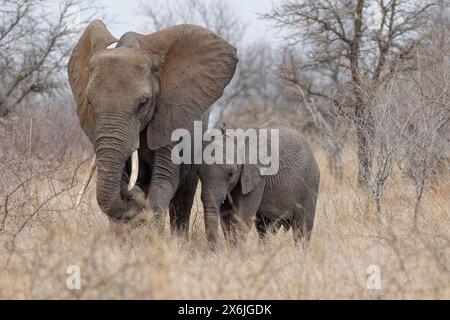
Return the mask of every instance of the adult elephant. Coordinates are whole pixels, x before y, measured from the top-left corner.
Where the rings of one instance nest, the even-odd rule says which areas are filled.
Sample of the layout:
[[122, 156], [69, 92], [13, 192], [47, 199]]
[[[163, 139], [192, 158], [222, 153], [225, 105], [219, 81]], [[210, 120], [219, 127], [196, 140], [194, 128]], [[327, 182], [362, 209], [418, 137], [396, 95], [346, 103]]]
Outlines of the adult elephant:
[[[237, 62], [236, 49], [221, 38], [204, 28], [192, 25], [177, 25], [149, 35], [142, 35], [132, 32], [126, 33], [118, 40], [109, 32], [102, 21], [96, 20], [89, 24], [73, 50], [68, 66], [68, 77], [76, 102], [80, 125], [94, 146], [97, 165], [97, 201], [102, 211], [114, 221], [129, 221], [145, 209], [160, 217], [170, 205], [171, 228], [188, 234], [189, 216], [198, 179], [194, 167], [189, 165], [177, 165], [172, 163], [170, 155], [173, 144], [171, 134], [174, 129], [183, 128], [192, 132], [194, 121], [207, 119], [209, 107], [223, 94], [223, 90], [233, 77]], [[116, 41], [114, 49], [107, 48]]]

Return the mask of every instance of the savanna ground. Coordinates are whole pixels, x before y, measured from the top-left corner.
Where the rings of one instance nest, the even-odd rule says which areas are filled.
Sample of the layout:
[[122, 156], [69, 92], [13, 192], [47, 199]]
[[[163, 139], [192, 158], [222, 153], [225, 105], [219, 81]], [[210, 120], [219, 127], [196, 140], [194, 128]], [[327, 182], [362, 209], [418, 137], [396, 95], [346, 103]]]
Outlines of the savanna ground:
[[[60, 161], [36, 154], [30, 157], [13, 157], [6, 152], [2, 155], [1, 204], [0, 264], [0, 299], [49, 299], [57, 298], [80, 299], [276, 299], [313, 299], [360, 298], [367, 299], [450, 298], [449, 250], [450, 246], [450, 211], [448, 200], [450, 189], [447, 176], [425, 193], [418, 216], [414, 219], [414, 197], [408, 181], [396, 172], [387, 187], [389, 191], [382, 201], [382, 211], [378, 215], [372, 200], [356, 187], [356, 161], [352, 151], [346, 151], [344, 182], [338, 182], [327, 172], [325, 154], [318, 148], [314, 148], [321, 170], [321, 182], [314, 229], [310, 244], [306, 250], [294, 245], [291, 232], [280, 231], [264, 245], [259, 244], [254, 229], [247, 243], [238, 248], [225, 248], [217, 253], [211, 252], [206, 245], [201, 204], [197, 196], [191, 218], [190, 242], [171, 236], [167, 226], [162, 237], [151, 234], [141, 240], [137, 238], [125, 245], [118, 242], [111, 234], [106, 216], [98, 208], [95, 198], [95, 183], [91, 183], [80, 207], [75, 209], [76, 195], [86, 172], [89, 160], [88, 152], [72, 161]], [[69, 290], [66, 284], [72, 265], [79, 266], [81, 273], [81, 290]], [[24, 145], [24, 153], [33, 146]]]

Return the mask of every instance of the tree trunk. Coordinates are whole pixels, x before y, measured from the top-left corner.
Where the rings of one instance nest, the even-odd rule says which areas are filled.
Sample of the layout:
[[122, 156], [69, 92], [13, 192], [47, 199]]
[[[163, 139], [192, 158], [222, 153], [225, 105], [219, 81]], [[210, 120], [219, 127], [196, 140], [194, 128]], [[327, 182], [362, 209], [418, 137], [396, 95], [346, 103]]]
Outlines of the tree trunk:
[[359, 187], [368, 188], [371, 175], [372, 163], [372, 152], [371, 139], [373, 128], [372, 119], [370, 115], [370, 107], [368, 104], [370, 99], [364, 99], [360, 86], [355, 86], [354, 92], [355, 104], [354, 109], [356, 129], [357, 143], [358, 171], [358, 176], [357, 181]]
[[350, 47], [350, 55], [349, 60], [351, 68], [351, 72], [353, 83], [353, 88], [354, 110], [356, 129], [357, 138], [358, 172], [358, 186], [363, 187], [368, 187], [371, 171], [371, 157], [370, 134], [371, 130], [370, 126], [369, 107], [367, 103], [367, 99], [364, 99], [364, 87], [361, 78], [361, 73], [359, 68], [360, 48], [360, 44], [362, 36], [362, 27], [364, 4], [365, 0], [358, 0], [356, 4], [354, 15], [354, 30], [355, 34]]
[[358, 148], [357, 146], [358, 166], [358, 186], [363, 187], [368, 187], [369, 180], [371, 175], [372, 161], [370, 141], [367, 130], [363, 126], [361, 129], [358, 125], [357, 130], [357, 140]]
[[0, 119], [1, 117], [5, 117], [7, 116], [9, 112], [8, 108], [7, 108], [5, 103], [2, 102], [2, 100], [0, 100]]

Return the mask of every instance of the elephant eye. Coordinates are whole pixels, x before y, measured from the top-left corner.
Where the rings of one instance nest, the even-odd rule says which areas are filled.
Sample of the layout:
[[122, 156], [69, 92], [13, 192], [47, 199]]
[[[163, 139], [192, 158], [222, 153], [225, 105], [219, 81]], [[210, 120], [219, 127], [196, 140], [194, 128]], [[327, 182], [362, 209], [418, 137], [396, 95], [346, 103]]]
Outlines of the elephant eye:
[[147, 106], [150, 100], [149, 97], [147, 97], [143, 98], [139, 103], [138, 106], [138, 110], [140, 110], [144, 108], [146, 106]]

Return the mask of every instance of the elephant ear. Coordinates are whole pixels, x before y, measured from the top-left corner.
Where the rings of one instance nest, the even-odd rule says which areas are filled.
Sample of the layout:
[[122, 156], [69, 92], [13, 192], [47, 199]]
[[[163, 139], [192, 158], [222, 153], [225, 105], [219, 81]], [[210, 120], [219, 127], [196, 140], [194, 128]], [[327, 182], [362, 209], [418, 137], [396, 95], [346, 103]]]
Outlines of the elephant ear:
[[117, 40], [107, 29], [103, 22], [99, 20], [95, 20], [88, 25], [84, 31], [72, 52], [68, 65], [68, 76], [71, 88], [75, 98], [79, 120], [81, 126], [83, 130], [93, 143], [94, 141], [95, 132], [93, 114], [88, 105], [85, 91], [89, 80], [89, 71], [88, 67], [89, 61], [94, 54], [99, 51], [104, 49]]
[[155, 112], [147, 128], [147, 141], [149, 149], [155, 149], [171, 144], [171, 135], [174, 129], [183, 128], [192, 132], [194, 120], [201, 120], [204, 113], [216, 100], [222, 96], [224, 88], [231, 80], [234, 74], [237, 62], [236, 49], [224, 40], [205, 28], [192, 25], [178, 25], [138, 38], [141, 48], [152, 55], [159, 55], [162, 59], [162, 63], [159, 69], [160, 85], [160, 96]]
[[252, 191], [259, 185], [263, 182], [263, 179], [260, 174], [260, 170], [257, 164], [243, 164], [243, 168], [242, 168], [240, 180], [242, 192], [243, 196], [251, 192]]

